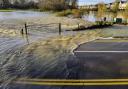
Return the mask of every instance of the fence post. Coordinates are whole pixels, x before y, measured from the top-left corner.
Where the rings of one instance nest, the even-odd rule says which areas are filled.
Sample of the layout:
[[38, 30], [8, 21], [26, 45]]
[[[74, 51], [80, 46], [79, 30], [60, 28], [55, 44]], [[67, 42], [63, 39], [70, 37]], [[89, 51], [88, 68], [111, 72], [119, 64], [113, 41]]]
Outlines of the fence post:
[[25, 32], [27, 36], [28, 34], [27, 23], [25, 23]]
[[62, 23], [59, 23], [59, 34], [60, 36], [62, 31], [61, 24]]

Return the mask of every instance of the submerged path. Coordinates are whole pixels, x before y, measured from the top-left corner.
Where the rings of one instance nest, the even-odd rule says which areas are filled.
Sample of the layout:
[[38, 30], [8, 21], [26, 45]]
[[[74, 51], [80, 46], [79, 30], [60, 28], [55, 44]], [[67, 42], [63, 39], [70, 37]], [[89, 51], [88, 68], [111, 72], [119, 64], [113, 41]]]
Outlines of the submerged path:
[[[84, 44], [80, 45], [74, 52], [76, 56], [77, 60], [77, 62], [74, 67], [75, 67], [79, 68], [76, 70], [68, 68], [68, 66], [72, 64], [73, 63], [73, 59], [66, 59], [71, 61], [68, 63], [64, 63], [64, 64], [66, 67], [64, 70], [68, 71], [68, 77], [65, 77], [67, 79], [64, 79], [64, 76], [66, 76], [62, 74], [67, 72], [63, 71], [61, 71], [63, 68], [62, 64], [63, 64], [61, 60], [61, 65], [56, 64], [58, 65], [55, 67], [60, 69], [57, 71], [53, 70], [55, 71], [49, 70], [53, 72], [49, 72], [52, 73], [54, 73], [56, 76], [59, 72], [60, 73], [57, 78], [57, 76], [52, 78], [53, 77], [50, 78], [51, 75], [48, 73], [45, 74], [48, 75], [46, 79], [40, 78], [26, 78], [20, 79], [17, 81], [13, 81], [14, 85], [12, 85], [11, 84], [10, 89], [15, 89], [19, 87], [22, 88], [32, 89], [36, 88], [41, 89], [41, 88], [52, 89], [109, 89], [127, 89], [128, 85], [128, 71], [127, 73], [128, 68], [127, 63], [128, 65], [128, 58], [127, 60], [128, 54], [128, 40], [114, 39], [108, 39], [104, 40], [98, 40], [94, 41]], [[67, 60], [63, 61], [64, 62]], [[62, 75], [61, 77], [59, 76]], [[72, 74], [71, 72], [72, 70]]]

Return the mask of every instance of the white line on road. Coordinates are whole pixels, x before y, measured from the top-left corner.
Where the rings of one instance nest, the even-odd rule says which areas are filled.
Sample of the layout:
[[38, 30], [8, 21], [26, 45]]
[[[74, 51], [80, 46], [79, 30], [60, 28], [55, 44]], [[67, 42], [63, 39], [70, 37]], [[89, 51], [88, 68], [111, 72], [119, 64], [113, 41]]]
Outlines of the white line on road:
[[128, 51], [73, 51], [76, 53], [128, 53]]

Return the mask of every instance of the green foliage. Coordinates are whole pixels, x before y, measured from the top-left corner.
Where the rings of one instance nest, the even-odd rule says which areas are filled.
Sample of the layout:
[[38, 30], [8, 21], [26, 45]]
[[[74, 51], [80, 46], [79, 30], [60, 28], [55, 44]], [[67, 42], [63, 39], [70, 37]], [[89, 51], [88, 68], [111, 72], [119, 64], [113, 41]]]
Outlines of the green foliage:
[[16, 10], [14, 9], [8, 8], [10, 9], [0, 9], [0, 12], [12, 12]]

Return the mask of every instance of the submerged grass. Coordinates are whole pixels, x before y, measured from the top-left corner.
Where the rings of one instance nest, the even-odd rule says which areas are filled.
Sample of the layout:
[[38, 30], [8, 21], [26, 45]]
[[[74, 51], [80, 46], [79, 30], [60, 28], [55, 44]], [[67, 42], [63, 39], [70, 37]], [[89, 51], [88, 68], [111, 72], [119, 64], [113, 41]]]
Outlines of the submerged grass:
[[0, 9], [0, 12], [12, 12], [16, 10], [13, 9]]

